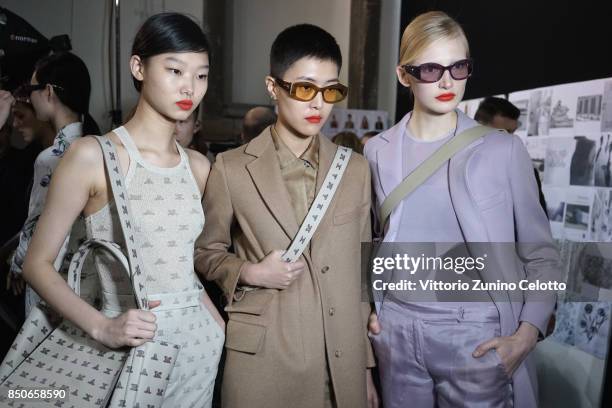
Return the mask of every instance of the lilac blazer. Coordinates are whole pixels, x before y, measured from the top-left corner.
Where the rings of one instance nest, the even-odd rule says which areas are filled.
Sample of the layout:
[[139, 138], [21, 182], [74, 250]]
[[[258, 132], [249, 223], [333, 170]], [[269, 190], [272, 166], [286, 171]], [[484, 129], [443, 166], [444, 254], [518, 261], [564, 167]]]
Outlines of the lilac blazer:
[[[475, 141], [451, 158], [448, 173], [448, 178], [451, 200], [468, 248], [474, 257], [493, 252], [494, 265], [487, 263], [487, 268], [481, 272], [484, 280], [493, 282], [497, 279], [516, 282], [521, 279], [548, 281], [562, 279], [557, 248], [553, 243], [549, 222], [540, 204], [538, 191], [531, 160], [521, 140], [515, 135], [494, 131]], [[402, 156], [403, 134], [411, 114], [409, 113], [393, 127], [368, 141], [365, 148], [365, 155], [371, 166], [376, 216], [384, 199], [402, 180]], [[547, 294], [526, 292], [518, 300], [516, 295], [498, 291], [490, 293], [500, 314], [501, 336], [510, 336], [516, 331], [521, 321], [526, 321], [536, 326], [543, 337], [557, 297], [552, 291]], [[527, 358], [515, 372], [513, 378], [515, 408], [537, 407], [537, 385], [535, 371], [531, 359]], [[401, 218], [402, 206], [400, 202], [391, 215], [388, 227], [383, 237], [383, 242], [395, 242]], [[458, 110], [457, 134], [479, 124]], [[497, 242], [518, 243], [517, 250], [507, 251], [508, 246], [490, 245]]]

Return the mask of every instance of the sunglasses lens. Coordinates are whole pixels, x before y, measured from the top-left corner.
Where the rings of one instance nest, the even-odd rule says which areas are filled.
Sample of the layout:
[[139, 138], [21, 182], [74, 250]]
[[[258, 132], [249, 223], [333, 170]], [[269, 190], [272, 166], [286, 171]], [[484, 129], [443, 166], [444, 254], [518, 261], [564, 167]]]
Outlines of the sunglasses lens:
[[471, 72], [471, 65], [469, 60], [463, 60], [455, 63], [450, 69], [451, 76], [455, 79], [458, 80], [466, 79], [470, 74]]
[[437, 64], [430, 63], [426, 63], [419, 67], [420, 73], [420, 80], [427, 82], [437, 82], [442, 76], [444, 69], [445, 68]]
[[308, 101], [312, 100], [315, 96], [317, 92], [316, 88], [315, 88], [309, 84], [303, 83], [297, 83], [293, 85], [293, 92], [295, 97], [300, 100], [304, 101]]
[[343, 88], [338, 88], [334, 87], [332, 88], [328, 88], [324, 89], [323, 94], [323, 98], [325, 102], [330, 103], [336, 103], [342, 101], [346, 95], [345, 89]]

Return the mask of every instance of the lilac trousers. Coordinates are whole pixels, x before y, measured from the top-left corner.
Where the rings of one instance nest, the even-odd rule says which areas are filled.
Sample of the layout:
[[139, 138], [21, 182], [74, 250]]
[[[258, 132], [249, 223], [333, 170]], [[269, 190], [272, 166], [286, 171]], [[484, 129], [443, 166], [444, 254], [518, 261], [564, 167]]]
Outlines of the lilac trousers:
[[378, 316], [382, 329], [380, 334], [370, 336], [377, 357], [382, 390], [384, 408], [487, 407], [512, 407], [512, 390], [511, 379], [506, 375], [501, 360], [494, 349], [479, 358], [473, 358], [472, 353], [478, 345], [487, 340], [500, 335], [499, 314], [493, 303], [467, 303], [461, 304], [432, 303], [405, 303], [387, 301], [383, 304]]

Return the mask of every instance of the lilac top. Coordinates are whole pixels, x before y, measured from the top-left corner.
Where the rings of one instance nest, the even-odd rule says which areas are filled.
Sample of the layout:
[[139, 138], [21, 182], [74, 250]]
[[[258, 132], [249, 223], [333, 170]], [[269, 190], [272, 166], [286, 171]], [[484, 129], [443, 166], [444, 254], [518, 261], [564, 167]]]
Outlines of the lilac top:
[[[403, 205], [396, 242], [406, 242], [423, 243], [410, 248], [413, 255], [438, 256], [469, 256], [465, 248], [455, 244], [465, 242], [451, 199], [448, 180], [448, 161], [403, 200]], [[414, 138], [407, 126], [404, 133], [402, 152], [403, 161], [402, 165], [403, 179], [451, 138], [456, 134], [454, 129], [440, 138], [432, 141]], [[452, 308], [458, 307], [471, 308], [484, 307], [484, 303], [472, 303], [476, 300], [490, 302], [489, 294], [483, 293], [479, 296], [472, 292], [443, 295], [436, 295], [432, 292], [419, 291], [418, 299], [414, 298], [410, 292], [391, 293], [391, 297], [404, 302], [435, 300], [442, 301], [441, 306]], [[457, 277], [453, 272], [430, 271], [426, 273], [421, 273], [417, 278], [453, 282]], [[470, 278], [478, 278], [478, 274], [464, 273], [462, 281], [470, 282]], [[494, 308], [493, 303], [486, 305]]]
[[[401, 217], [401, 223], [396, 242], [463, 242], [464, 239], [452, 205], [448, 182], [448, 163], [446, 163], [427, 180], [408, 196], [404, 200]], [[454, 130], [445, 135], [441, 138], [433, 141], [425, 141], [414, 137], [408, 128], [405, 129], [403, 144], [403, 179], [407, 176], [453, 136]]]

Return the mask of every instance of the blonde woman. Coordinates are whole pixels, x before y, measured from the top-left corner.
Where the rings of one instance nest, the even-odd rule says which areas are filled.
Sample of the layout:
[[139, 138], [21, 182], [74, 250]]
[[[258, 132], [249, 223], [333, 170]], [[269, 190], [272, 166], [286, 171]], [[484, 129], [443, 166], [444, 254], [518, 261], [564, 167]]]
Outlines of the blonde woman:
[[[535, 374], [528, 355], [545, 332], [555, 301], [553, 292], [534, 299], [528, 294], [502, 293], [484, 292], [475, 302], [473, 297], [452, 292], [445, 302], [425, 302], [415, 295], [389, 294], [370, 323], [371, 337], [378, 358], [384, 407], [509, 407], [537, 407]], [[485, 281], [556, 278], [558, 253], [553, 245], [548, 222], [538, 200], [538, 193], [530, 159], [520, 138], [497, 131], [491, 131], [458, 152], [396, 206], [382, 234], [383, 242], [425, 243], [434, 249], [438, 243], [452, 243], [454, 256], [468, 256], [477, 243], [486, 243], [487, 247], [505, 258], [494, 267], [482, 269], [480, 277]], [[478, 124], [457, 109], [472, 70], [467, 39], [458, 23], [442, 12], [429, 12], [414, 19], [403, 33], [397, 75], [401, 85], [409, 89], [414, 96], [414, 109], [392, 128], [373, 138], [366, 144], [365, 155], [370, 163], [377, 212], [385, 199], [402, 180], [446, 142]]]

